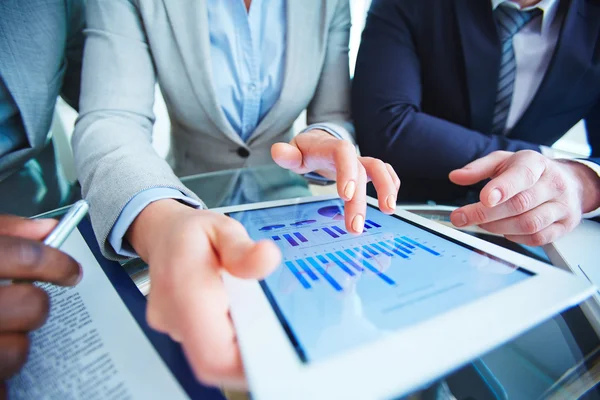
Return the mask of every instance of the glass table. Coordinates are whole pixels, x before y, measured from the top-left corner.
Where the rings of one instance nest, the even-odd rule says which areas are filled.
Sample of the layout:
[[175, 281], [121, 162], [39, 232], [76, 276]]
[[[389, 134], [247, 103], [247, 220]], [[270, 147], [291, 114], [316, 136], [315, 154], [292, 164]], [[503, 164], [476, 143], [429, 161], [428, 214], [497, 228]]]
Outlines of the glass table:
[[[600, 399], [600, 334], [600, 323], [588, 311], [596, 305], [590, 300], [559, 315], [486, 354], [408, 397], [412, 399], [571, 399], [577, 398]], [[210, 173], [182, 178], [183, 183], [200, 196], [209, 208], [298, 197], [331, 194], [336, 194], [335, 185], [324, 186], [308, 181], [302, 177], [273, 165], [260, 167]], [[445, 224], [451, 208], [419, 205], [402, 205], [402, 207]], [[133, 260], [123, 265], [142, 290], [148, 291], [147, 266], [139, 260]], [[519, 249], [524, 253], [544, 260], [543, 250], [537, 249]], [[496, 244], [511, 246], [515, 251], [514, 245], [496, 237]], [[65, 209], [60, 209], [43, 216], [58, 217]]]

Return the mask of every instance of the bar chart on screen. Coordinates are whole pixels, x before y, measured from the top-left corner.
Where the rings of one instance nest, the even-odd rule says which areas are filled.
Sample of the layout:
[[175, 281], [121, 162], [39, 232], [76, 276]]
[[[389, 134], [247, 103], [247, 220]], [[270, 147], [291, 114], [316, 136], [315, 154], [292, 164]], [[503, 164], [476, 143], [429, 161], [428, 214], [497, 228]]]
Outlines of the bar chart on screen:
[[[341, 213], [334, 213], [335, 210], [327, 210], [333, 221], [328, 220], [324, 223], [319, 223], [315, 220], [307, 220], [295, 222], [288, 225], [280, 224], [266, 226], [259, 229], [263, 233], [272, 235], [269, 237], [281, 246], [295, 248], [305, 246], [312, 246], [320, 243], [324, 241], [329, 241], [333, 239], [340, 240], [348, 240], [357, 237], [349, 234], [344, 225], [344, 221], [337, 218]], [[383, 226], [369, 218], [365, 223], [365, 228], [362, 235], [373, 234], [380, 230]], [[280, 232], [276, 235], [273, 235], [275, 229]]]
[[416, 255], [421, 261], [425, 257], [443, 257], [443, 251], [435, 249], [413, 238], [386, 233], [364, 237], [359, 236], [334, 249], [328, 246], [328, 251], [320, 252], [318, 248], [308, 252], [295, 252], [284, 259], [284, 266], [295, 278], [300, 286], [308, 291], [322, 284], [337, 292], [343, 292], [344, 288], [342, 281], [362, 279], [367, 276], [376, 278], [383, 286], [397, 286], [397, 280], [392, 275], [397, 275], [393, 269], [404, 268], [415, 263], [414, 259]]

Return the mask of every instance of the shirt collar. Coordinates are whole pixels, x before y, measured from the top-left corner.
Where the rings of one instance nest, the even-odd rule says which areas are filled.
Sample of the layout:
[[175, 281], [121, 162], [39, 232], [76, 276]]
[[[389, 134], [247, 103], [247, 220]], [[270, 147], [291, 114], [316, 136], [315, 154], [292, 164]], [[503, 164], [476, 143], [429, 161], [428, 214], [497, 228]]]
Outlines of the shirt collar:
[[[528, 11], [537, 8], [543, 12], [542, 17], [541, 34], [546, 35], [549, 31], [550, 27], [556, 16], [557, 12], [558, 0], [541, 0], [539, 3], [531, 7], [525, 8], [521, 11]], [[504, 3], [518, 9], [520, 9], [519, 5], [513, 1], [507, 0], [491, 0], [492, 8], [494, 10], [500, 5]]]

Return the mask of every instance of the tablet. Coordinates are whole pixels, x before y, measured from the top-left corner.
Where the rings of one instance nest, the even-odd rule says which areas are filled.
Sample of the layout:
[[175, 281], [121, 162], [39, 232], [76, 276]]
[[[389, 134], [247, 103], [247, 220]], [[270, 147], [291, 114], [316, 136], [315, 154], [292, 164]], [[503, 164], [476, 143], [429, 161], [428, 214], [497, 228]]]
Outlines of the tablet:
[[231, 311], [251, 391], [256, 399], [275, 399], [390, 398], [407, 394], [448, 373], [530, 328], [591, 296], [595, 289], [588, 282], [555, 268], [402, 210], [390, 216], [379, 211], [376, 200], [369, 197], [364, 232], [356, 236], [345, 230], [343, 202], [338, 198], [318, 198], [312, 197], [218, 209], [244, 225], [253, 239], [269, 239], [278, 245], [283, 255], [282, 264], [262, 282], [240, 280], [227, 275], [224, 279], [231, 299]]

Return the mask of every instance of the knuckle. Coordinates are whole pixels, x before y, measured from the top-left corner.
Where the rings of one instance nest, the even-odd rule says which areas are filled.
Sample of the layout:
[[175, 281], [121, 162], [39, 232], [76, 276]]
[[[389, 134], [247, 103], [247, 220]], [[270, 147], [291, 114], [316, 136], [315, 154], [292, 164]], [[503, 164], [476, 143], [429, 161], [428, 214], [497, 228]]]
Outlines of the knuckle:
[[552, 178], [551, 179], [551, 186], [553, 190], [556, 194], [561, 195], [567, 192], [567, 182], [565, 178], [560, 174], [553, 174]]
[[521, 172], [524, 178], [525, 183], [529, 186], [533, 186], [537, 181], [538, 180], [538, 176], [536, 173], [530, 165], [526, 165], [522, 167], [522, 172]]
[[482, 207], [477, 206], [475, 207], [474, 207], [471, 213], [471, 217], [470, 219], [476, 224], [480, 224], [484, 223], [487, 219], [487, 215]]
[[355, 146], [351, 143], [345, 140], [339, 140], [340, 146], [339, 148], [343, 151], [346, 152], [351, 153], [355, 153], [356, 151]]
[[530, 209], [533, 203], [533, 199], [531, 194], [527, 192], [520, 192], [514, 196], [509, 200], [508, 205], [510, 211], [515, 214], [521, 214]]
[[40, 266], [43, 261], [44, 255], [44, 251], [42, 245], [32, 241], [19, 239], [12, 242], [11, 249], [13, 253], [15, 262], [18, 266], [30, 269], [34, 269]]
[[542, 230], [544, 226], [544, 222], [542, 217], [538, 215], [531, 215], [527, 216], [519, 217], [519, 221], [522, 231], [527, 234], [534, 234]]
[[30, 292], [28, 296], [28, 304], [33, 317], [38, 321], [40, 327], [44, 322], [49, 314], [50, 308], [50, 300], [48, 294], [42, 289], [37, 287], [31, 286]]
[[537, 247], [542, 246], [550, 242], [547, 234], [544, 232], [538, 232], [531, 235], [531, 245], [535, 247]]

